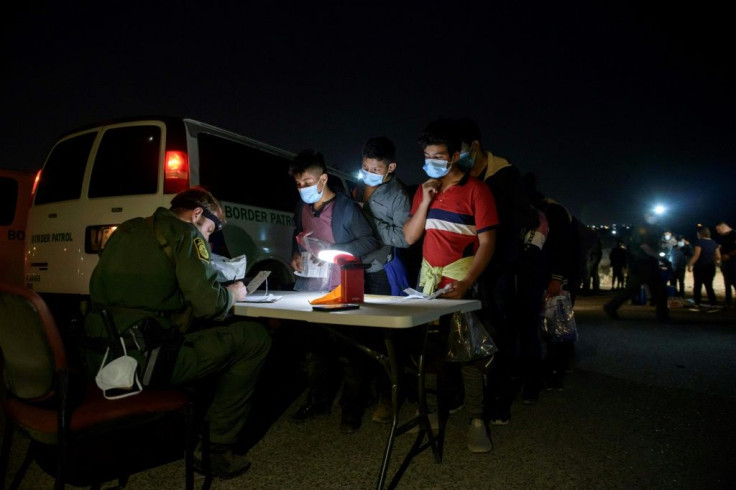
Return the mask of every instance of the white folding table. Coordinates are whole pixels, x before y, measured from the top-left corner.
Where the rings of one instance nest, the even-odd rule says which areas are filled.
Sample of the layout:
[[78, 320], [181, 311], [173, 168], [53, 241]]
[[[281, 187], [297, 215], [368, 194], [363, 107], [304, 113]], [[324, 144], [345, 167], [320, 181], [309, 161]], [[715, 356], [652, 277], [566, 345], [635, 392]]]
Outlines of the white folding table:
[[[427, 416], [426, 401], [424, 389], [424, 355], [427, 333], [427, 325], [448, 314], [478, 310], [482, 307], [479, 300], [415, 299], [393, 296], [367, 295], [358, 309], [326, 312], [313, 310], [309, 301], [320, 297], [325, 293], [282, 291], [271, 291], [273, 295], [282, 297], [277, 301], [269, 303], [253, 302], [239, 302], [234, 305], [234, 314], [240, 316], [303, 321], [325, 325], [336, 334], [351, 342], [383, 365], [390, 377], [392, 386], [393, 418], [376, 488], [383, 489], [389, 461], [395, 438], [418, 424], [420, 429], [414, 444], [388, 487], [395, 487], [413, 457], [428, 447], [432, 449], [437, 463], [442, 461], [442, 434], [436, 435], [432, 432]], [[418, 379], [418, 401], [419, 415], [399, 428], [398, 423], [399, 401], [398, 394], [400, 380], [399, 365], [394, 344], [394, 333], [398, 330], [415, 328], [420, 326], [423, 330], [417, 369]], [[384, 355], [354, 341], [340, 332], [340, 325], [380, 328], [383, 332], [388, 355]], [[426, 434], [428, 442], [423, 444]]]

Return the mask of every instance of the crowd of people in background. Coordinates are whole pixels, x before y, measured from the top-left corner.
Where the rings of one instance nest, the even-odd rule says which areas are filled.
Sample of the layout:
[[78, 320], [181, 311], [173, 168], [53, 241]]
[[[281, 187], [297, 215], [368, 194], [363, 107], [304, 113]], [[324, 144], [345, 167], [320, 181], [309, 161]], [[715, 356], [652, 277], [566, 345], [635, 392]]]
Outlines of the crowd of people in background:
[[[609, 254], [613, 290], [626, 289], [619, 296], [606, 304], [605, 310], [611, 317], [618, 318], [617, 310], [622, 303], [634, 298], [634, 302], [658, 304], [658, 318], [664, 321], [668, 319], [667, 304], [674, 304], [696, 310], [713, 312], [723, 307], [733, 307], [734, 272], [736, 265], [731, 259], [731, 254], [736, 246], [736, 234], [726, 222], [720, 222], [715, 226], [716, 234], [707, 226], [699, 225], [695, 227], [695, 238], [692, 242], [682, 234], [675, 235], [669, 230], [662, 231], [657, 227], [658, 217], [653, 213], [648, 213], [643, 221], [633, 227], [629, 248], [619, 239]], [[725, 292], [723, 303], [719, 302], [715, 293], [714, 284], [720, 268]], [[686, 297], [686, 273], [692, 273], [692, 293], [690, 298]], [[703, 302], [703, 289], [706, 293], [707, 303]], [[674, 302], [669, 298], [678, 298], [683, 301]], [[628, 269], [628, 278], [624, 275]]]

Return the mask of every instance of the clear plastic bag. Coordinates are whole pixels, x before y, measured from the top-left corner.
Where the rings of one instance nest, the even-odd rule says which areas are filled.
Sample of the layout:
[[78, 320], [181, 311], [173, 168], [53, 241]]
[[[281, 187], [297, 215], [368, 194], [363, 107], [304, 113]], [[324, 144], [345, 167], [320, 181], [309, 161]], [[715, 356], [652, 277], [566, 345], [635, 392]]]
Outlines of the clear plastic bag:
[[324, 241], [310, 236], [313, 231], [307, 231], [298, 235], [296, 239], [301, 248], [302, 264], [302, 272], [295, 272], [296, 280], [294, 288], [297, 291], [332, 291], [340, 282], [339, 268], [335, 264], [318, 259], [319, 251], [331, 249], [333, 245]]
[[223, 283], [241, 280], [245, 277], [245, 273], [247, 266], [247, 259], [244, 254], [234, 258], [229, 258], [212, 253], [211, 254], [211, 263], [217, 271], [218, 273], [217, 281]]
[[498, 350], [487, 330], [480, 319], [472, 312], [455, 312], [452, 317], [448, 339], [448, 349], [446, 359], [451, 362], [467, 362], [485, 358], [492, 356]]
[[561, 295], [552, 297], [545, 302], [540, 321], [540, 327], [543, 337], [550, 342], [575, 342], [578, 338], [578, 333], [570, 296], [569, 292], [563, 290]]

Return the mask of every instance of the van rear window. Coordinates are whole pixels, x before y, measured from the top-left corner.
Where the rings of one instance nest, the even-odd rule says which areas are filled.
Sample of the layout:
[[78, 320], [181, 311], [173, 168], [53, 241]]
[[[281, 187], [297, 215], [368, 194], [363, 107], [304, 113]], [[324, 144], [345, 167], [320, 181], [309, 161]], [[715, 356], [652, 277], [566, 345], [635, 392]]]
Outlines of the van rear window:
[[13, 223], [17, 204], [18, 192], [18, 181], [12, 178], [0, 177], [0, 226], [8, 226]]
[[235, 141], [204, 133], [198, 135], [200, 184], [211, 191], [219, 200], [290, 212], [294, 212], [297, 195], [296, 187], [293, 179], [288, 173], [290, 160]]
[[45, 164], [37, 188], [34, 204], [43, 204], [80, 198], [84, 173], [91, 148], [96, 136], [96, 132], [90, 132], [61, 142], [54, 147]]
[[96, 155], [89, 187], [88, 196], [92, 198], [129, 195], [153, 194], [157, 191], [161, 141], [161, 129], [157, 126], [132, 126], [110, 129], [104, 132]]

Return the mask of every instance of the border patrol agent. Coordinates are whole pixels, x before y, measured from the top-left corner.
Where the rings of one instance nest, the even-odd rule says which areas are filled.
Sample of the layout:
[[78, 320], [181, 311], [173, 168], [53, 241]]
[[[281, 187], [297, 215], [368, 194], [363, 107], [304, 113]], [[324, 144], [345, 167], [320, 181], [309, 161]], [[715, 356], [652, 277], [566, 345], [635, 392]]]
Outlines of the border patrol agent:
[[[215, 374], [214, 398], [208, 410], [212, 448], [211, 467], [213, 475], [228, 479], [248, 470], [250, 463], [232, 450], [245, 423], [257, 378], [270, 347], [270, 335], [259, 323], [241, 321], [217, 325], [227, 316], [234, 302], [245, 299], [246, 289], [241, 281], [225, 287], [216, 281], [217, 271], [210, 262], [209, 235], [221, 229], [223, 213], [220, 204], [207, 190], [195, 187], [177, 194], [171, 202], [171, 209], [158, 208], [152, 217], [131, 219], [125, 222], [112, 234], [91, 277], [90, 286], [92, 309], [84, 325], [89, 339], [109, 338], [100, 312], [103, 308], [113, 317], [115, 326], [128, 342], [128, 331], [146, 345], [133, 345], [129, 352], [143, 368], [143, 383], [152, 386], [178, 385]], [[88, 362], [90, 372], [99, 367], [101, 361], [93, 356]]]

